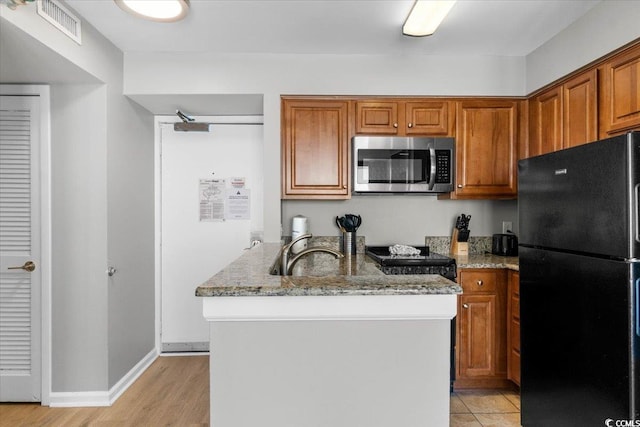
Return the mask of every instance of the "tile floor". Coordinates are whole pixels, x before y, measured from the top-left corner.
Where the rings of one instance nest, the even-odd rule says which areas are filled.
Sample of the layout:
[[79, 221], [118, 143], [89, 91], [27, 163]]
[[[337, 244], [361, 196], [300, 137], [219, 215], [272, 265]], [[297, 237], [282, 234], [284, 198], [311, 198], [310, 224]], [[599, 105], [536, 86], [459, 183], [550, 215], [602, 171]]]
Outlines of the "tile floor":
[[503, 391], [495, 390], [468, 390], [466, 391], [457, 391], [451, 394], [450, 409], [450, 427], [520, 427], [520, 397], [517, 392], [508, 390]]

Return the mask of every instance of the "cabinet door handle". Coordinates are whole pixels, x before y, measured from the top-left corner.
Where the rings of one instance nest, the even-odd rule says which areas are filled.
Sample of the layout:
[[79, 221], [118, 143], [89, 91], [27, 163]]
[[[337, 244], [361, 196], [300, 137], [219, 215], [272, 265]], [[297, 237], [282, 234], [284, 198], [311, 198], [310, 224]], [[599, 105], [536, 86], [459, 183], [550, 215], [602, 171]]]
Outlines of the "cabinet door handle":
[[413, 124], [412, 123], [408, 123], [408, 127], [411, 128], [413, 128]]
[[457, 186], [458, 188], [462, 188], [463, 187], [462, 184], [458, 184]]
[[465, 302], [462, 306], [464, 307], [462, 308], [468, 309], [469, 307], [470, 306], [466, 303]]
[[480, 287], [484, 285], [482, 284], [484, 284], [482, 280], [477, 280], [477, 282], [476, 282], [479, 287], [480, 285]]
[[398, 123], [394, 123], [393, 126], [394, 128], [398, 128]]

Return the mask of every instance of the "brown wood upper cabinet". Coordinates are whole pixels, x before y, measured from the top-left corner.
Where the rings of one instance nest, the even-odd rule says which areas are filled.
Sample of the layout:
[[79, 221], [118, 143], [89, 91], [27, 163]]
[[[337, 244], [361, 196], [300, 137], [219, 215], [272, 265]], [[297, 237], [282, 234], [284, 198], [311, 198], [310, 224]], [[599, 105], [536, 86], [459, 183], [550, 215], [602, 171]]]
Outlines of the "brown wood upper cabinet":
[[529, 101], [530, 119], [530, 128], [529, 155], [532, 156], [548, 153], [562, 149], [562, 92], [561, 87], [555, 87], [545, 91]]
[[602, 74], [601, 96], [600, 139], [629, 131], [633, 129], [640, 129], [640, 43], [634, 47], [615, 56], [600, 67]]
[[282, 184], [281, 195], [282, 199], [346, 199], [350, 197], [349, 132], [349, 101], [338, 99], [300, 99], [282, 97], [282, 104], [281, 149], [282, 175], [281, 180]]
[[560, 85], [552, 87], [529, 100], [530, 123], [529, 157], [583, 144], [598, 139], [597, 127], [598, 119], [597, 88], [597, 70], [593, 69], [577, 76]]
[[518, 135], [518, 100], [484, 99], [480, 100], [465, 100], [456, 102], [456, 192], [441, 196], [439, 198], [470, 199], [513, 198], [517, 197], [516, 170]]
[[451, 103], [445, 100], [370, 100], [355, 100], [355, 109], [356, 121], [355, 130], [356, 134], [402, 136], [435, 135], [444, 136], [451, 135], [453, 131], [452, 120], [449, 119]]

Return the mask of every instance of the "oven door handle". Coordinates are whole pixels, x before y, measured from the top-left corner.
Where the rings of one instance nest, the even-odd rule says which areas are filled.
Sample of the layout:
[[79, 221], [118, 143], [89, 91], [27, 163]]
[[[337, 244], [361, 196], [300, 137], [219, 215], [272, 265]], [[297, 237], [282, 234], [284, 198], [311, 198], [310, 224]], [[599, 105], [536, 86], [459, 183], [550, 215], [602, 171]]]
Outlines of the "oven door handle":
[[433, 147], [429, 149], [430, 157], [430, 169], [429, 178], [428, 189], [432, 191], [435, 185], [436, 175], [436, 154], [435, 147], [434, 149]]

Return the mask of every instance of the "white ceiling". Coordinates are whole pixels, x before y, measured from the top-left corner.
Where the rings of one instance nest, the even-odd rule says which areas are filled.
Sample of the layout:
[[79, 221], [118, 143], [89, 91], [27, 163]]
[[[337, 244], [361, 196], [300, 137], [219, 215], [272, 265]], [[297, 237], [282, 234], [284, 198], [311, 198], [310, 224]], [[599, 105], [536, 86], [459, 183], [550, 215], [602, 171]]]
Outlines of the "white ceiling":
[[182, 52], [304, 54], [369, 54], [492, 55], [525, 56], [550, 39], [584, 14], [602, 0], [458, 0], [445, 20], [433, 36], [421, 38], [406, 37], [401, 34], [401, 28], [414, 0], [191, 0], [191, 11], [185, 20], [175, 23], [155, 23], [139, 19], [125, 13], [112, 0], [66, 0], [68, 4], [124, 52]]

